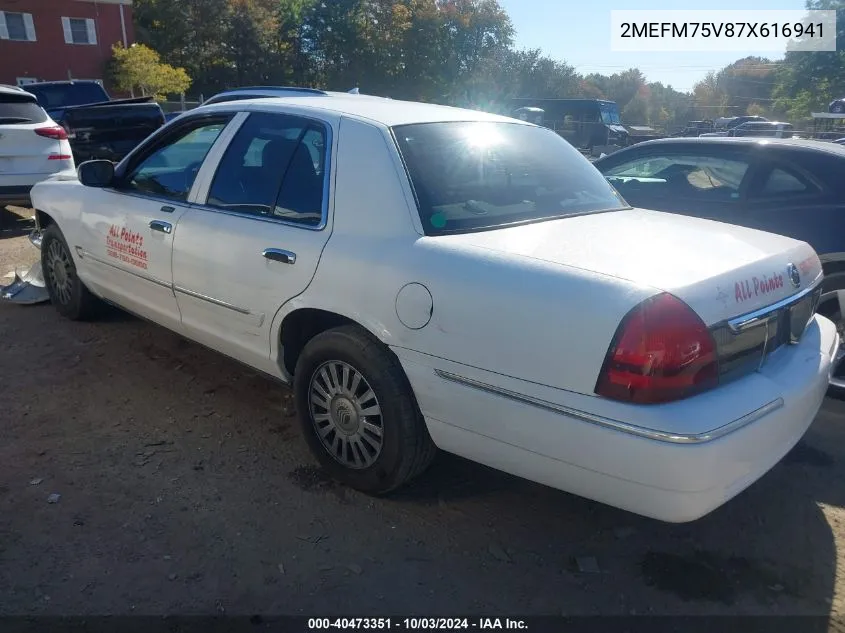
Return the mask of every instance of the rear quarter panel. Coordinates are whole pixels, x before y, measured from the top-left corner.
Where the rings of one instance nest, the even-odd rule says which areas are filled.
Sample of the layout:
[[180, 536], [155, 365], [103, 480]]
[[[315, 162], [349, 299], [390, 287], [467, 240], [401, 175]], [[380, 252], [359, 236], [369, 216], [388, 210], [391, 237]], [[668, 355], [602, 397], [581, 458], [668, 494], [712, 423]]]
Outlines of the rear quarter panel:
[[[637, 303], [657, 292], [649, 287], [639, 287], [620, 279], [522, 257], [509, 257], [479, 248], [455, 246], [448, 240], [420, 235], [405, 175], [386, 130], [358, 122], [341, 123], [335, 176], [333, 231], [308, 290], [286, 304], [274, 320], [276, 333], [286, 315], [298, 308], [319, 308], [343, 315], [359, 323], [396, 351], [408, 350], [562, 389], [591, 394], [612, 338], [622, 317]], [[406, 302], [399, 292], [409, 284], [419, 284], [417, 302]], [[274, 337], [274, 353], [279, 355], [278, 336]]]

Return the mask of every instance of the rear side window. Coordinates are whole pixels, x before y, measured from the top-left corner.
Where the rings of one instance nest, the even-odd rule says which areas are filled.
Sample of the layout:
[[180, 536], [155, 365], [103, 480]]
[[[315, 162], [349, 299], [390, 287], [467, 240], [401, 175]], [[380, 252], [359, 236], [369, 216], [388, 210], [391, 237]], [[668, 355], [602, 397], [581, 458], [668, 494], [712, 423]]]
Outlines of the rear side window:
[[627, 208], [626, 204], [595, 168], [570, 144], [552, 131], [543, 128], [515, 123], [461, 122], [443, 122], [395, 126], [393, 132], [417, 198], [422, 223], [427, 235], [458, 233], [594, 212]]
[[[771, 166], [759, 181], [752, 186], [748, 194], [750, 199], [787, 199], [798, 196], [803, 197], [820, 193], [820, 189], [815, 183], [808, 181], [805, 177], [785, 166], [781, 167]], [[801, 164], [806, 168], [813, 169], [810, 165]]]
[[212, 207], [267, 217], [273, 217], [314, 228], [320, 224], [322, 219], [326, 132], [322, 125], [302, 118], [278, 114], [252, 113], [236, 134], [223, 156], [211, 186], [206, 204]]
[[790, 194], [801, 194], [809, 192], [809, 187], [796, 176], [782, 169], [774, 168], [770, 173], [761, 190], [761, 194], [765, 196], [771, 195]]
[[677, 197], [705, 200], [725, 200], [738, 199], [741, 184], [749, 167], [749, 163], [741, 159], [703, 155], [679, 154], [677, 155], [649, 155], [631, 160], [611, 168], [605, 172], [606, 177], [625, 194], [625, 188], [635, 183], [641, 187], [646, 186], [654, 193]]
[[30, 101], [24, 101], [17, 99], [5, 97], [0, 94], [0, 125], [28, 124], [37, 123], [43, 123], [49, 119], [43, 109], [37, 103]]

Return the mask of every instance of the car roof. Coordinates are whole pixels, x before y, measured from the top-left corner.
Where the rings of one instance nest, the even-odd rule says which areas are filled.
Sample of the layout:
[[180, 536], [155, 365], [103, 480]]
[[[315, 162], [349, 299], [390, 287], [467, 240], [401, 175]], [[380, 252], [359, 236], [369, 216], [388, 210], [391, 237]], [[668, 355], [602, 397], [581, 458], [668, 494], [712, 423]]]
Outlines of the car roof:
[[807, 149], [821, 151], [845, 157], [845, 147], [832, 142], [810, 139], [743, 137], [699, 137], [695, 138], [669, 138], [644, 141], [609, 155], [608, 158], [638, 148], [646, 148], [670, 145], [687, 146], [699, 145], [706, 146], [714, 146], [723, 145], [727, 146], [748, 145], [772, 146], [793, 149]]
[[534, 125], [517, 119], [479, 111], [427, 103], [404, 101], [366, 95], [324, 92], [322, 95], [309, 93], [232, 101], [200, 106], [190, 112], [221, 110], [246, 110], [250, 105], [259, 106], [263, 109], [273, 109], [273, 105], [281, 109], [291, 106], [367, 120], [389, 126], [420, 123], [460, 121], [501, 122], [523, 125]]
[[12, 97], [16, 100], [21, 101], [30, 101], [34, 102], [37, 101], [34, 95], [16, 86], [0, 84], [0, 96]]
[[94, 80], [57, 80], [55, 81], [48, 81], [38, 82], [27, 84], [27, 87], [47, 86], [52, 85], [63, 85], [86, 84], [100, 84]]

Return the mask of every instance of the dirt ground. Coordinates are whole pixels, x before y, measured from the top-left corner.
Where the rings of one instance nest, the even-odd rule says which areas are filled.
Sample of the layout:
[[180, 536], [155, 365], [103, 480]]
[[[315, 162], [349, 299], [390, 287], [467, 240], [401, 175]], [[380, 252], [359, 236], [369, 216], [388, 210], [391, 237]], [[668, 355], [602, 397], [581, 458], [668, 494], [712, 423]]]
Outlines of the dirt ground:
[[[845, 542], [845, 403], [828, 401], [804, 441], [767, 476], [718, 511], [690, 525], [661, 524], [534, 484], [443, 454], [415, 485], [387, 499], [373, 499], [327, 482], [309, 455], [297, 429], [289, 391], [238, 364], [156, 327], [117, 312], [94, 324], [61, 320], [49, 304], [30, 307], [0, 304], [0, 615], [17, 614], [422, 614], [830, 614], [845, 611], [842, 565]], [[20, 231], [0, 233], [0, 275], [35, 258], [37, 253]]]

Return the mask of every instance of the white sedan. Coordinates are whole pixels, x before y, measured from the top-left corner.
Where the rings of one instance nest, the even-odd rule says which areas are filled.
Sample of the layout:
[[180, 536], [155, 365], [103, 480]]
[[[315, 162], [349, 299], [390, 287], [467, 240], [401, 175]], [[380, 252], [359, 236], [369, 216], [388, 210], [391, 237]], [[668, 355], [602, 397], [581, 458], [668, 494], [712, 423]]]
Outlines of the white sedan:
[[46, 281], [55, 307], [72, 320], [92, 317], [102, 299], [175, 331], [293, 386], [302, 429], [318, 459], [332, 476], [364, 492], [386, 494], [421, 473], [439, 448], [504, 471], [670, 523], [693, 520], [720, 506], [769, 471], [803, 436], [823, 401], [839, 336], [831, 322], [814, 314], [823, 279], [819, 259], [807, 243], [731, 225], [631, 208], [581, 154], [552, 131], [521, 121], [474, 111], [346, 94], [289, 91], [289, 96], [222, 103], [192, 110], [156, 133], [118, 165], [96, 160], [79, 166], [79, 180], [45, 182], [33, 190]]

